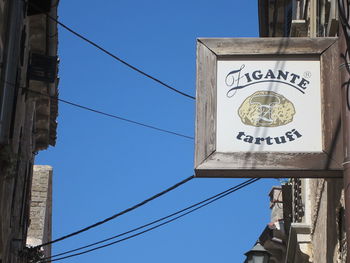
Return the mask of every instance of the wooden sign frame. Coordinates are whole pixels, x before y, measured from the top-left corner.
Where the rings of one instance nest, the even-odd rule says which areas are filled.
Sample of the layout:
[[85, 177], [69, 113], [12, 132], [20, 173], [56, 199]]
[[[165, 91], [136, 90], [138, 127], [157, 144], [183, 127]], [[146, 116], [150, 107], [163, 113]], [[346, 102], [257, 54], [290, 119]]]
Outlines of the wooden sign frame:
[[[196, 94], [196, 120], [195, 143], [195, 177], [272, 177], [276, 178], [297, 177], [342, 177], [342, 135], [340, 121], [341, 103], [340, 94], [338, 38], [227, 38], [219, 39], [199, 38], [197, 42], [197, 71]], [[321, 119], [322, 123], [322, 151], [318, 152], [236, 152], [224, 153], [216, 151], [217, 99], [217, 61], [221, 59], [235, 59], [248, 56], [252, 58], [257, 57], [280, 57], [293, 58], [293, 56], [313, 56], [319, 58], [320, 64], [321, 101], [322, 109]]]

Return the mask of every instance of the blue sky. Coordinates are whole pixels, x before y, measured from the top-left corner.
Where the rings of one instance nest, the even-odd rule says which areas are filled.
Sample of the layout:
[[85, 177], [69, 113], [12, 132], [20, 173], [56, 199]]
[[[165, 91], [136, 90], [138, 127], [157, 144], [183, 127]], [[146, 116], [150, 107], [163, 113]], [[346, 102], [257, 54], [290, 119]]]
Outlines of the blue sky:
[[[194, 145], [193, 141], [126, 123], [60, 103], [59, 109], [57, 146], [37, 155], [36, 163], [52, 165], [54, 169], [53, 192], [53, 238], [57, 238], [100, 220], [137, 203], [155, 194], [193, 174]], [[76, 0], [72, 1], [61, 1], [59, 8], [59, 20], [139, 68], [184, 92], [195, 95], [196, 37], [258, 37], [257, 1], [202, 1], [164, 1]], [[270, 212], [268, 194], [272, 185], [279, 185], [278, 180], [264, 179], [175, 222], [146, 234], [110, 247], [61, 262], [109, 262], [113, 261], [126, 263], [147, 262], [200, 262], [205, 263], [244, 262], [243, 254], [250, 249], [269, 221]], [[194, 137], [195, 101], [177, 94], [133, 71], [59, 27], [59, 52], [60, 98], [137, 121], [188, 135]], [[111, 236], [149, 222], [192, 204], [237, 184], [245, 179], [194, 179], [185, 185], [141, 208], [104, 225], [73, 238], [58, 243], [53, 246], [54, 254]]]

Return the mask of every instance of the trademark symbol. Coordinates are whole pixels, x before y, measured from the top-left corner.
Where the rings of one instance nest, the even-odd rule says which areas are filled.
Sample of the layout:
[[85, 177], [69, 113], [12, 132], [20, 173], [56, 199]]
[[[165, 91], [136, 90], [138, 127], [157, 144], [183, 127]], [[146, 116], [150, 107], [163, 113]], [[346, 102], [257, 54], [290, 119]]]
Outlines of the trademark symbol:
[[303, 75], [304, 75], [305, 78], [310, 78], [311, 76], [311, 72], [309, 71], [305, 71]]

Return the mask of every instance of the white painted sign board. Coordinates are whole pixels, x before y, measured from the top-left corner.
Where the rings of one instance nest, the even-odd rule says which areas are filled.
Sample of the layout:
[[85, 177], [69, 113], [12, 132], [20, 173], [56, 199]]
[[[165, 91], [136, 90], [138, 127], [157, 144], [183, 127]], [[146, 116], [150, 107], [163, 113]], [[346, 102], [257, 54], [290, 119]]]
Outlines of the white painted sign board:
[[303, 59], [285, 60], [270, 58], [272, 59], [248, 60], [217, 60], [217, 151], [221, 152], [248, 151], [269, 151], [318, 152], [322, 151], [321, 116], [320, 71], [320, 61], [313, 59]]
[[341, 148], [340, 121], [340, 92], [338, 74], [335, 67], [338, 63], [337, 38], [308, 39], [298, 38], [270, 38], [268, 39], [199, 39], [197, 47], [197, 92], [195, 172], [198, 177], [290, 177], [340, 176]]

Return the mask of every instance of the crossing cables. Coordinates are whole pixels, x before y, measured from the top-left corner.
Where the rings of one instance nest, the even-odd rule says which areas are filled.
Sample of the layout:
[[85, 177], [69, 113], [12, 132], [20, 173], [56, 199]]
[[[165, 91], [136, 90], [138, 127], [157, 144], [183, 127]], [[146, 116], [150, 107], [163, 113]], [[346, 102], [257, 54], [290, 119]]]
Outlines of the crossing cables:
[[128, 208], [109, 217], [86, 227], [76, 231], [69, 234], [53, 240], [46, 243], [44, 243], [33, 248], [34, 249], [39, 249], [42, 247], [50, 245], [66, 239], [77, 235], [87, 231], [91, 229], [106, 223], [118, 217], [134, 210], [166, 194], [184, 184], [188, 182], [194, 178], [193, 174], [192, 176], [189, 177], [181, 181], [161, 192], [135, 205]]
[[[226, 196], [231, 194], [261, 179], [259, 178], [252, 178], [243, 182], [224, 191], [206, 199], [178, 211], [156, 220], [120, 234], [115, 235], [106, 239], [83, 246], [54, 255], [50, 257], [42, 258], [38, 263], [46, 263], [58, 261], [92, 252], [133, 238], [151, 231], [175, 221], [204, 207], [212, 203], [221, 199]], [[136, 233], [109, 243], [92, 248], [91, 247], [104, 243], [111, 240], [116, 239], [121, 237], [133, 233], [139, 230], [143, 230]], [[84, 249], [88, 249], [81, 252], [76, 252]], [[74, 252], [78, 253], [70, 254]]]

